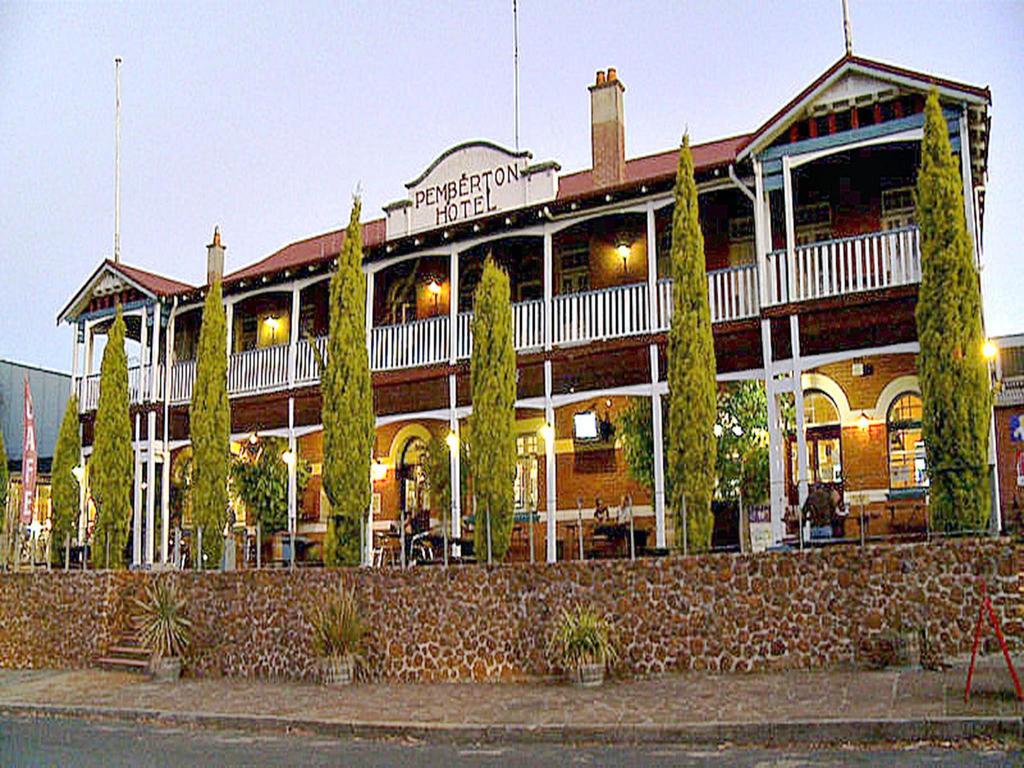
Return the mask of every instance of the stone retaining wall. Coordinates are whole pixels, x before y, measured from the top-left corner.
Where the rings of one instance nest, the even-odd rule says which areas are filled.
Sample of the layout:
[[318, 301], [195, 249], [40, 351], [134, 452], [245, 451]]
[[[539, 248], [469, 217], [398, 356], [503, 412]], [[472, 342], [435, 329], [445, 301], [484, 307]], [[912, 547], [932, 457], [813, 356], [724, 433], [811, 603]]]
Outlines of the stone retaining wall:
[[312, 678], [316, 672], [304, 613], [311, 596], [341, 580], [354, 585], [372, 628], [363, 666], [371, 677], [407, 680], [495, 680], [547, 675], [558, 671], [546, 651], [547, 638], [560, 609], [577, 602], [593, 603], [613, 618], [623, 673], [645, 674], [676, 670], [745, 671], [817, 668], [863, 663], [881, 637], [899, 628], [924, 628], [931, 652], [941, 657], [968, 651], [978, 607], [978, 580], [986, 579], [1008, 640], [1015, 649], [1024, 649], [1021, 584], [1024, 548], [996, 539], [739, 556], [734, 555], [560, 564], [556, 565], [363, 570], [278, 570], [157, 576], [141, 573], [0, 574], [0, 667], [81, 667], [100, 654], [114, 631], [128, 621], [130, 599], [152, 578], [176, 578], [188, 597], [195, 632], [185, 669], [192, 675]]

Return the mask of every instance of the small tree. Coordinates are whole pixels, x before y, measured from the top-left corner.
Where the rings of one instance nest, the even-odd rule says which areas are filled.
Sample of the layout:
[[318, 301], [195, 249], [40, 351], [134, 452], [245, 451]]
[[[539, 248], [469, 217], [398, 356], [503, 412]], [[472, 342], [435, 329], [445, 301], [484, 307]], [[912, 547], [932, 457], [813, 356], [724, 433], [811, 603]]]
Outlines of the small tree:
[[131, 425], [129, 406], [127, 359], [124, 346], [125, 325], [119, 305], [109, 332], [101, 363], [100, 391], [94, 431], [94, 441], [91, 462], [91, 491], [97, 507], [93, 543], [94, 560], [100, 568], [119, 568], [124, 566], [124, 551], [132, 513], [131, 496], [134, 474]]
[[[260, 524], [263, 532], [269, 534], [286, 529], [288, 522], [288, 466], [282, 458], [288, 447], [287, 441], [281, 438], [264, 438], [255, 449], [246, 450], [232, 461], [231, 474], [233, 491], [246, 507], [248, 524]], [[308, 462], [299, 460], [296, 465], [296, 482], [297, 492], [300, 497], [308, 482], [310, 469]]]
[[699, 225], [698, 200], [688, 136], [684, 136], [680, 153], [675, 189], [670, 258], [673, 281], [673, 311], [668, 339], [669, 428], [667, 432], [667, 473], [673, 480], [670, 504], [677, 517], [677, 544], [687, 544], [691, 550], [702, 551], [710, 548], [713, 522], [710, 505], [713, 491], [715, 466], [716, 368], [708, 295], [703, 236]]
[[750, 485], [759, 477], [767, 477], [767, 451], [765, 442], [767, 433], [767, 401], [764, 384], [759, 381], [742, 381], [719, 391], [717, 401], [717, 451], [715, 496], [721, 500], [736, 501], [742, 495], [744, 503], [761, 504], [768, 494], [767, 484], [762, 488]]
[[942, 114], [936, 90], [931, 91], [926, 102], [924, 132], [915, 200], [921, 239], [921, 278], [916, 315], [920, 351], [918, 365], [923, 405], [922, 429], [927, 452], [930, 487], [930, 510], [934, 526], [941, 529], [980, 529], [989, 517], [988, 444], [991, 395], [988, 369], [982, 355], [983, 338], [980, 286], [965, 218], [961, 176], [949, 142], [947, 121]]
[[227, 358], [226, 315], [222, 300], [220, 280], [209, 286], [203, 309], [190, 414], [190, 429], [193, 451], [191, 487], [193, 520], [197, 529], [203, 529], [201, 568], [208, 562], [216, 567], [220, 561], [223, 547], [222, 532], [228, 517], [228, 488], [230, 453], [230, 408], [227, 391]]
[[[655, 492], [654, 436], [651, 398], [637, 397], [631, 400], [623, 412], [618, 425], [624, 456], [630, 476], [648, 490], [653, 499]], [[663, 431], [663, 451], [665, 446], [665, 407], [662, 411]], [[671, 477], [665, 476], [667, 497], [671, 498], [669, 487]]]
[[365, 325], [366, 283], [362, 268], [361, 202], [355, 197], [337, 266], [330, 283], [329, 331], [326, 360], [322, 363], [321, 384], [324, 437], [323, 484], [331, 509], [324, 545], [324, 560], [327, 565], [354, 565], [360, 562], [360, 532], [372, 498], [370, 474], [375, 427]]
[[513, 522], [514, 486], [516, 455], [514, 426], [515, 421], [516, 373], [509, 277], [488, 256], [474, 298], [474, 314], [472, 323], [473, 343], [470, 368], [473, 411], [470, 417], [469, 445], [475, 502], [475, 552], [479, 562], [487, 556], [488, 516], [490, 521], [491, 554], [494, 560], [502, 560], [508, 548]]
[[[437, 435], [433, 435], [427, 445], [427, 449], [423, 459], [423, 465], [429, 491], [432, 510], [440, 515], [443, 524], [448, 526], [452, 502], [451, 473], [451, 451], [445, 439]], [[467, 498], [467, 459], [464, 448], [464, 443], [460, 443], [460, 498]]]
[[79, 431], [78, 404], [77, 398], [73, 394], [68, 400], [56, 443], [52, 466], [52, 522], [51, 533], [52, 549], [51, 554], [59, 559], [64, 551], [65, 540], [73, 538], [80, 509], [80, 491], [78, 478], [73, 473], [81, 458], [81, 445]]

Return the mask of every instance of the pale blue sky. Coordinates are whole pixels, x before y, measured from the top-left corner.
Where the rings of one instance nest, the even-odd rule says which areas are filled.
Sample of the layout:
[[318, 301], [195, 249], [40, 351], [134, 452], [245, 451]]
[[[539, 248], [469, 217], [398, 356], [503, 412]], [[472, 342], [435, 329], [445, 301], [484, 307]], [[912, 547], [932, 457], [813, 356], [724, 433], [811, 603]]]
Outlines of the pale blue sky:
[[[214, 223], [221, 224], [230, 270], [247, 264], [296, 239], [343, 225], [355, 185], [363, 187], [365, 218], [375, 217], [445, 147], [473, 137], [513, 144], [511, 2], [56, 4], [0, 2], [0, 356], [69, 370], [71, 331], [53, 326], [56, 313], [113, 246], [113, 57], [122, 57], [122, 258], [127, 262], [196, 283], [204, 277], [205, 251]], [[567, 171], [589, 166], [588, 86], [596, 70], [616, 65], [626, 86], [626, 154], [634, 156], [671, 148], [687, 126], [695, 142], [752, 130], [842, 54], [841, 0], [806, 2], [520, 2], [522, 144], [539, 160], [557, 159]], [[1022, 256], [1024, 81], [1024, 2], [851, 2], [856, 53], [993, 88], [992, 135], [983, 281], [989, 330], [993, 334], [1024, 331]]]

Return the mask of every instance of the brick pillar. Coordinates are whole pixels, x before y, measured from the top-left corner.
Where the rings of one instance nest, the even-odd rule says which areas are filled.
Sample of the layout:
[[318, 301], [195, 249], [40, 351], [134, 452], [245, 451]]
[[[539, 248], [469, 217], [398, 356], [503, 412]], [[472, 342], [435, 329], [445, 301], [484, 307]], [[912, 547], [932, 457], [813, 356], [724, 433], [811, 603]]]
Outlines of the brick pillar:
[[623, 100], [624, 86], [618, 79], [615, 68], [610, 68], [606, 75], [604, 71], [598, 71], [595, 84], [589, 87], [591, 98], [592, 144], [592, 174], [595, 185], [601, 187], [619, 184], [625, 181], [624, 114]]

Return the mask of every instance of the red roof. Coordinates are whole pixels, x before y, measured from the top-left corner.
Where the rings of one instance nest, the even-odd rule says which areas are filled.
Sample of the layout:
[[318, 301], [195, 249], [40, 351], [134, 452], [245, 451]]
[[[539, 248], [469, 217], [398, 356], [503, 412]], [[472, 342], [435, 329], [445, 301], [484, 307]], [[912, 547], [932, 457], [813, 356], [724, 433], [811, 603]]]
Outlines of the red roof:
[[[341, 229], [314, 236], [288, 245], [271, 255], [255, 263], [231, 273], [224, 277], [225, 285], [290, 268], [302, 266], [330, 259], [339, 254], [345, 235], [345, 229]], [[379, 245], [385, 241], [386, 233], [385, 218], [365, 222], [361, 227], [364, 247]]]
[[[678, 147], [667, 151], [632, 159], [626, 160], [625, 184], [657, 180], [674, 177], [678, 166], [679, 154]], [[748, 140], [749, 135], [742, 135], [691, 146], [695, 169], [699, 171], [727, 164], [733, 161], [739, 148]], [[561, 200], [584, 195], [599, 189], [594, 183], [591, 169], [560, 176], [557, 199]]]
[[194, 290], [194, 286], [141, 269], [107, 259], [104, 263], [114, 270], [119, 272], [145, 289], [158, 296], [163, 297]]
[[838, 60], [810, 84], [762, 124], [757, 130], [750, 134], [747, 141], [740, 147], [741, 149], [757, 139], [775, 123], [793, 109], [840, 70], [848, 65], [853, 65], [887, 74], [918, 80], [935, 86], [957, 90], [974, 95], [991, 103], [991, 93], [988, 87], [983, 88], [934, 76], [923, 72], [908, 69], [875, 60], [848, 54]]

